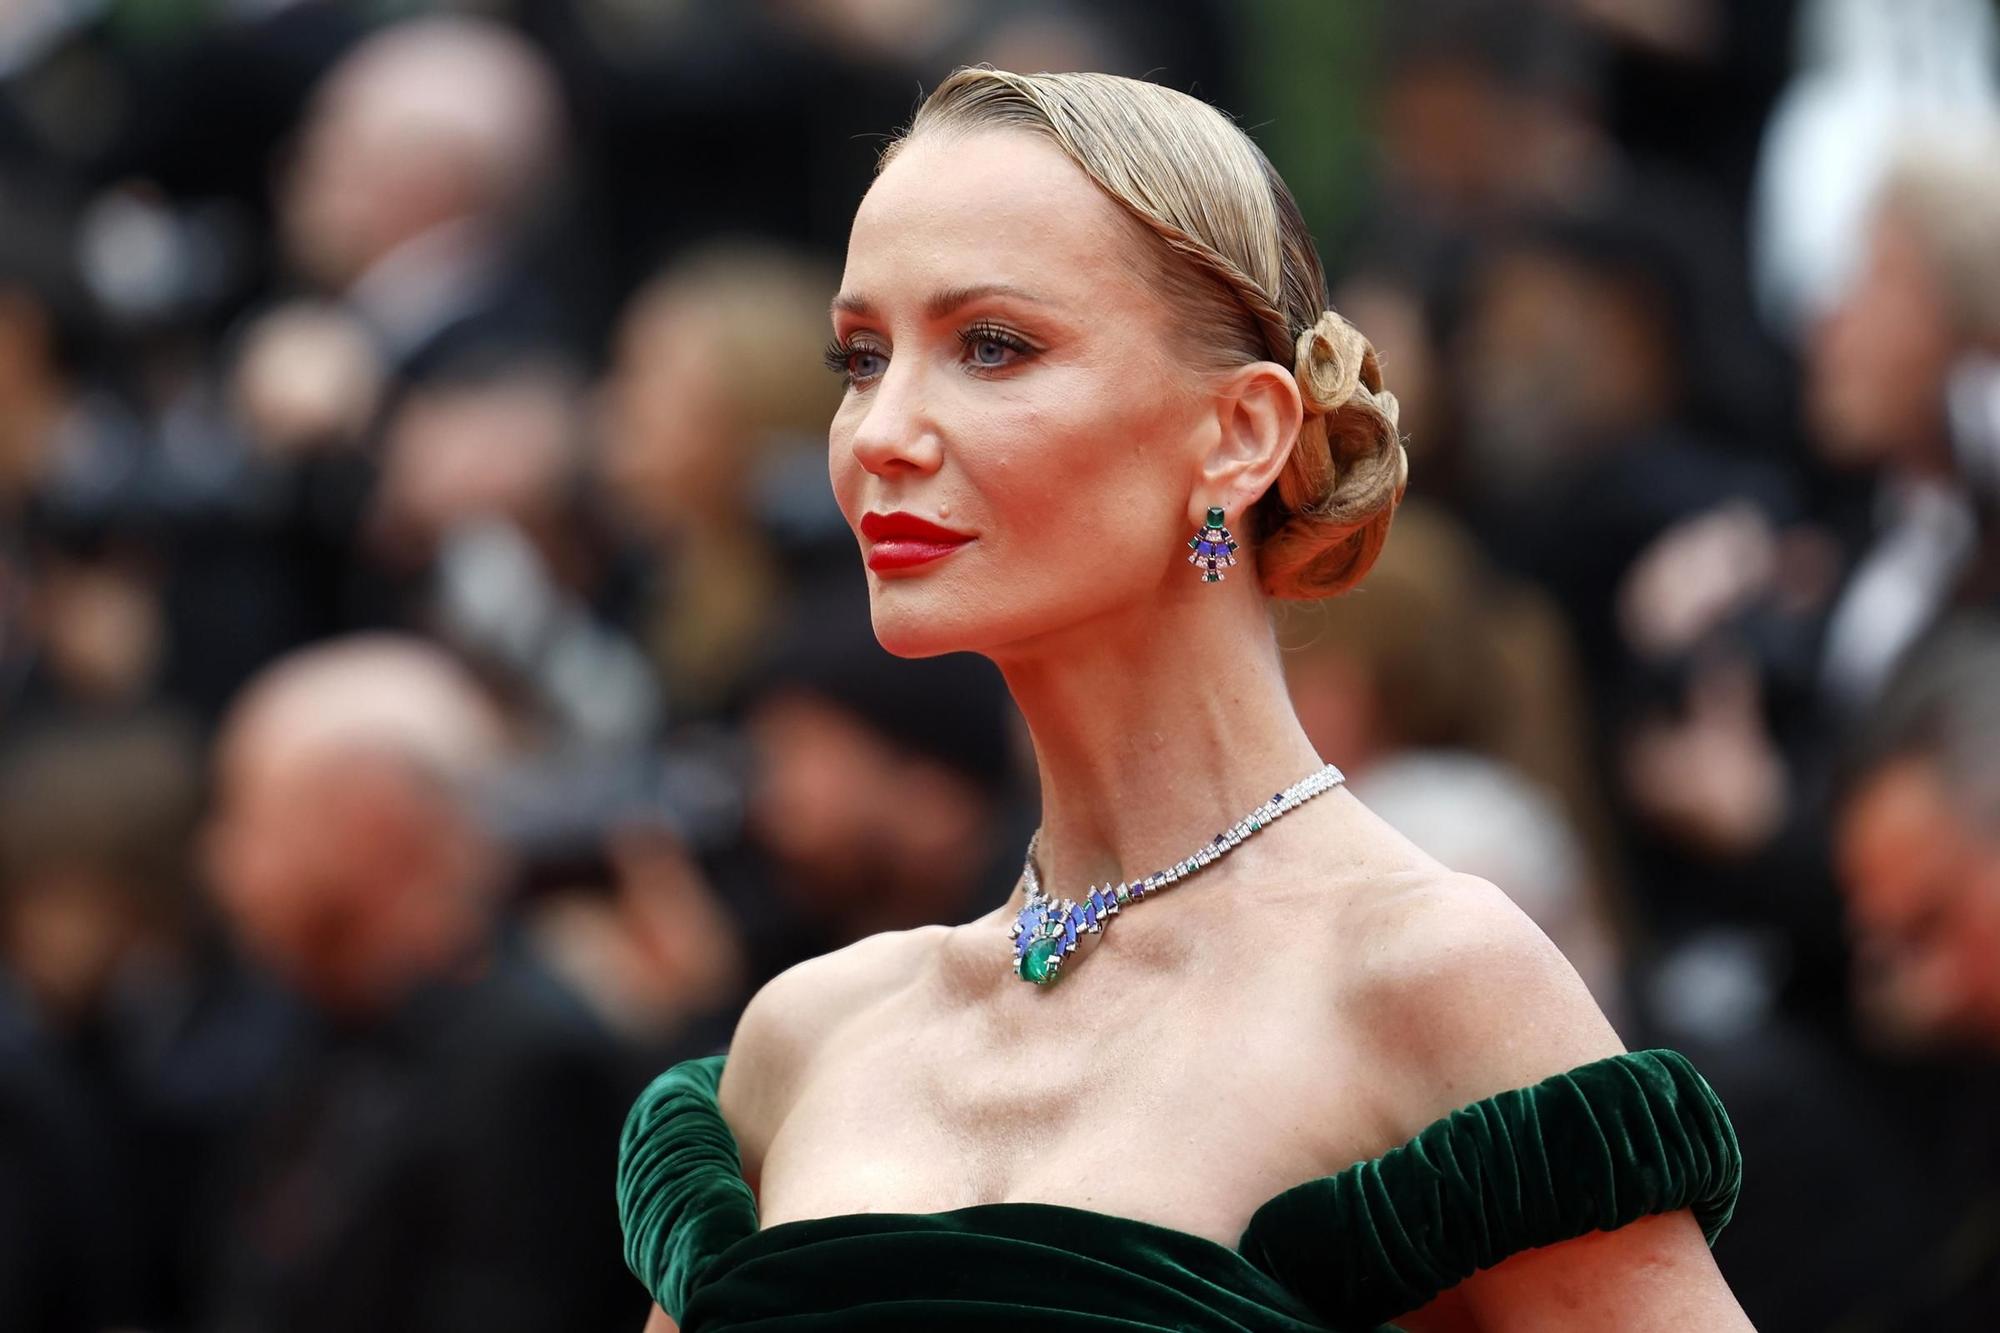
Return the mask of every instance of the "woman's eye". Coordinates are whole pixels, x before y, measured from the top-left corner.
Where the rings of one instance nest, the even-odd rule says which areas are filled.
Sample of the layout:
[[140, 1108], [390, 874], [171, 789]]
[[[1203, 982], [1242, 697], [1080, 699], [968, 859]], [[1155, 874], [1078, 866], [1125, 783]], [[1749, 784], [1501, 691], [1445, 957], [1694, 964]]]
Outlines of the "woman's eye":
[[836, 340], [826, 347], [823, 358], [827, 367], [851, 385], [860, 380], [872, 378], [881, 372], [888, 359], [880, 352], [871, 348], [849, 344]]
[[1012, 349], [998, 340], [989, 337], [978, 339], [973, 343], [971, 355], [974, 363], [984, 366], [997, 366], [1006, 364], [1006, 356]]
[[996, 369], [1005, 368], [1027, 353], [1028, 348], [1018, 337], [990, 327], [974, 327], [959, 335], [968, 362], [978, 369]]
[[[973, 328], [959, 334], [964, 362], [976, 370], [1004, 370], [1029, 353], [1029, 347], [1016, 336], [995, 329]], [[851, 344], [836, 340], [827, 346], [824, 358], [829, 369], [842, 376], [850, 386], [874, 379], [886, 372], [889, 359], [887, 354], [873, 347]]]

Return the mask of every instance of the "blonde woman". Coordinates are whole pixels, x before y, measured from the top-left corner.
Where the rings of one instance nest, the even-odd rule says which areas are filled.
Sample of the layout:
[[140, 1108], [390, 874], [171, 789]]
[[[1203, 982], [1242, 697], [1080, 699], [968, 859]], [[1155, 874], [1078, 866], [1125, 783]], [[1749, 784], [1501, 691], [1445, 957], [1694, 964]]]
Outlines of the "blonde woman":
[[1307, 740], [1288, 700], [1271, 621], [1272, 599], [1335, 596], [1362, 579], [1385, 539], [1408, 467], [1371, 345], [1327, 305], [1323, 270], [1289, 192], [1250, 140], [1208, 104], [1148, 83], [1097, 75], [1021, 75], [977, 68], [943, 82], [889, 152], [854, 221], [828, 358], [847, 383], [830, 435], [831, 481], [868, 566], [875, 633], [903, 657], [976, 650], [999, 665], [1031, 731], [1043, 813], [1012, 900], [978, 920], [874, 936], [779, 975], [747, 1006], [728, 1052], [667, 1070], [632, 1109], [618, 1180], [629, 1263], [659, 1303], [649, 1330], [978, 1330], [1659, 1329], [1748, 1329], [1707, 1248], [1733, 1208], [1741, 1161], [1724, 1110], [1700, 1075], [1674, 1051], [1626, 1052], [1570, 965], [1496, 887], [1432, 861], [1353, 798]]

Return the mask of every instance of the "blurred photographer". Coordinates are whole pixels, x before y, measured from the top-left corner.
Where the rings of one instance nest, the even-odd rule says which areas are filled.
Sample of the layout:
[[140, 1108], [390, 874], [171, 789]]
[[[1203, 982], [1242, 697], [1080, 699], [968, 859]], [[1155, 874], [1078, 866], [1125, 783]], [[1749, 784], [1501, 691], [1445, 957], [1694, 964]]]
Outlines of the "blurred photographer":
[[1676, 682], [1672, 695], [1637, 718], [1621, 740], [1620, 764], [1628, 800], [1661, 838], [1727, 874], [1704, 877], [1713, 894], [1704, 909], [1782, 925], [1788, 952], [1827, 979], [1837, 970], [1837, 924], [1825, 906], [1827, 808], [1835, 746], [1874, 709], [1899, 661], [1951, 609], [2000, 606], [2000, 381], [1993, 369], [2000, 338], [2000, 136], [1911, 144], [1896, 158], [1881, 188], [1863, 267], [1838, 306], [1814, 330], [1808, 352], [1805, 409], [1812, 440], [1826, 466], [1861, 483], [1859, 512], [1830, 508], [1802, 520], [1744, 498], [1685, 520], [1658, 538], [1629, 569], [1618, 594], [1620, 632], [1642, 678]]

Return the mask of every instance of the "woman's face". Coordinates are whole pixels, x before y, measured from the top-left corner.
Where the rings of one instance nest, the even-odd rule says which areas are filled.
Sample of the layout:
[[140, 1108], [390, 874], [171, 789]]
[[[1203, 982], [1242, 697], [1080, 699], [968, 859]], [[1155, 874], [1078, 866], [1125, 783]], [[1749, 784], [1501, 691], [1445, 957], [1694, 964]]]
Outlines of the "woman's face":
[[[1184, 544], [1209, 497], [1194, 495], [1200, 455], [1221, 433], [1200, 376], [1179, 361], [1169, 341], [1166, 304], [1148, 288], [1144, 234], [1059, 149], [1024, 131], [984, 132], [910, 140], [871, 188], [854, 221], [829, 353], [851, 380], [830, 431], [830, 471], [835, 494], [868, 562], [874, 628], [883, 646], [903, 657], [1017, 648], [1087, 621], [1095, 632], [1118, 632], [1115, 615], [1146, 615], [1166, 578], [1196, 583]], [[938, 559], [885, 566], [866, 517], [903, 512], [970, 537]]]

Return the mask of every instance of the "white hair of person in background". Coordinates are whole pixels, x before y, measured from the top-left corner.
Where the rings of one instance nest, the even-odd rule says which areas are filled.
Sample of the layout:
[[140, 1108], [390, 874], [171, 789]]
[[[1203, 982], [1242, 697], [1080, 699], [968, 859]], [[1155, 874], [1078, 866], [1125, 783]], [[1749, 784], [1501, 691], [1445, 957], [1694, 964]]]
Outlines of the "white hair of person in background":
[[1850, 718], [1866, 712], [1903, 654], [1948, 603], [1982, 543], [1980, 511], [2000, 499], [1994, 454], [2000, 383], [2000, 125], [1967, 127], [1948, 139], [1898, 143], [1871, 200], [1859, 270], [1807, 342], [1806, 409], [1819, 453], [1841, 467], [1881, 466], [1874, 508], [1875, 533], [1831, 610], [1822, 658], [1822, 682], [1830, 702]]
[[443, 15], [390, 24], [354, 47], [315, 88], [299, 133], [298, 148], [278, 192], [280, 233], [290, 262], [324, 291], [344, 297], [382, 338], [392, 363], [478, 303], [496, 281], [509, 245], [546, 199], [560, 164], [566, 122], [558, 78], [536, 46], [502, 24], [469, 16]]
[[1896, 145], [1913, 135], [1948, 140], [2000, 119], [2000, 28], [1989, 0], [1805, 0], [1799, 15], [1797, 70], [1773, 110], [1766, 133], [1752, 198], [1751, 243], [1755, 292], [1769, 327], [1794, 342], [1836, 301], [1862, 255], [1869, 206]]

